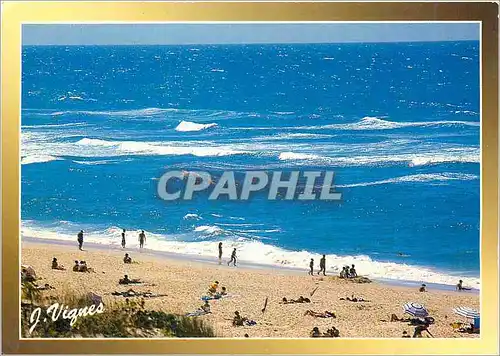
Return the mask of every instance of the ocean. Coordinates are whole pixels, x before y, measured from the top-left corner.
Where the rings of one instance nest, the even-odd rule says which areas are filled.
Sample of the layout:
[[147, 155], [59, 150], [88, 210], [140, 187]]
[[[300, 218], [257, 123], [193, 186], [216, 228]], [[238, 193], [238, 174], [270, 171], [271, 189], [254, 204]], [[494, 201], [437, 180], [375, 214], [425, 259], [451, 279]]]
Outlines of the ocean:
[[[336, 273], [346, 264], [355, 264], [358, 273], [374, 278], [454, 285], [461, 278], [467, 285], [480, 289], [480, 120], [479, 41], [454, 42], [319, 44], [135, 46], [24, 46], [22, 56], [21, 201], [21, 236], [74, 241], [80, 228], [86, 231], [86, 241], [120, 247], [122, 228], [127, 229], [127, 245], [136, 248], [138, 230], [146, 230], [148, 249], [192, 255], [217, 257], [217, 243], [222, 240], [226, 259], [236, 246], [240, 260], [270, 266], [308, 268], [309, 260], [327, 254], [327, 273]], [[257, 194], [250, 201], [208, 200], [206, 194], [197, 194], [192, 201], [163, 201], [157, 195], [158, 178], [168, 170], [203, 170], [216, 174], [229, 169], [240, 174], [247, 170], [306, 170], [334, 171], [336, 190], [342, 193], [342, 201], [270, 201]]]

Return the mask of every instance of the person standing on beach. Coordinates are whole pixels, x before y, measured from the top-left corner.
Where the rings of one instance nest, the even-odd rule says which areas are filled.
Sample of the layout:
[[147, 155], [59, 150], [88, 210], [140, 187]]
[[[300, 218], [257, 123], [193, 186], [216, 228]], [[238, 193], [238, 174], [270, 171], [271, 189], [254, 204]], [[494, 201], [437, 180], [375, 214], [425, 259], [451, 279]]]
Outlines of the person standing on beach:
[[320, 270], [318, 272], [318, 276], [322, 271], [323, 273], [323, 275], [326, 276], [326, 257], [324, 254], [320, 260]]
[[234, 266], [236, 266], [236, 248], [234, 248], [232, 252], [230, 261], [228, 263], [228, 267], [232, 261], [233, 263], [234, 261]]
[[144, 231], [145, 230], [141, 230], [141, 233], [139, 235], [140, 248], [143, 248], [144, 246], [144, 245], [146, 238]]
[[221, 264], [222, 254], [223, 254], [222, 247], [222, 242], [219, 242], [218, 249], [219, 255], [218, 253], [219, 265]]
[[79, 244], [79, 250], [82, 250], [83, 244], [83, 230], [82, 230], [78, 233], [77, 238], [77, 240]]
[[122, 248], [125, 248], [126, 244], [125, 234], [126, 230], [124, 228], [121, 235], [122, 236], [122, 240], [121, 242]]
[[314, 260], [312, 257], [309, 265], [310, 269], [310, 270], [308, 274], [311, 275], [313, 275], [314, 261]]

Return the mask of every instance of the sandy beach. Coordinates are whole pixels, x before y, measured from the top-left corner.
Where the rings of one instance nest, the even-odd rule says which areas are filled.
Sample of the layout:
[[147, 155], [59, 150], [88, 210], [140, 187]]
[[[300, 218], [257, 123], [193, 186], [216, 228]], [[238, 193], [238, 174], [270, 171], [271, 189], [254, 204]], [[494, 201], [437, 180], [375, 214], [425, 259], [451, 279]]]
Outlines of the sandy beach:
[[[206, 295], [210, 284], [217, 280], [228, 289], [230, 297], [210, 302], [212, 313], [201, 317], [213, 326], [217, 337], [243, 337], [247, 334], [251, 337], [307, 337], [315, 325], [322, 333], [332, 326], [340, 330], [340, 337], [401, 337], [404, 330], [412, 336], [414, 327], [405, 322], [389, 322], [392, 313], [404, 318], [402, 304], [409, 302], [416, 302], [424, 305], [436, 322], [428, 328], [435, 337], [446, 338], [479, 336], [455, 332], [449, 323], [466, 320], [453, 314], [452, 307], [465, 306], [479, 309], [479, 297], [478, 293], [432, 290], [422, 293], [416, 288], [389, 285], [377, 282], [360, 284], [327, 276], [308, 276], [306, 270], [302, 273], [281, 270], [229, 267], [223, 261], [222, 265], [196, 262], [185, 259], [171, 259], [149, 253], [132, 250], [121, 250], [115, 247], [84, 247], [84, 251], [78, 251], [77, 246], [50, 243], [50, 239], [33, 242], [22, 241], [21, 262], [34, 267], [38, 276], [42, 277], [40, 284], [48, 283], [56, 288], [43, 293], [56, 295], [71, 291], [81, 293], [93, 292], [103, 297], [104, 303], [125, 298], [110, 295], [115, 291], [125, 291], [131, 288], [137, 291], [149, 291], [167, 296], [146, 299], [146, 307], [181, 314], [194, 311], [202, 305], [201, 296]], [[254, 326], [233, 327], [231, 321], [237, 309], [244, 316], [257, 322]], [[78, 273], [70, 271], [74, 260], [84, 260], [97, 273]], [[146, 285], [120, 286], [118, 280], [126, 274], [131, 278], [140, 278]], [[303, 314], [310, 309], [317, 312], [333, 311], [337, 318], [317, 318]], [[311, 303], [280, 305], [283, 297], [294, 300], [300, 296], [311, 298]], [[51, 270], [51, 261], [54, 256], [66, 267], [65, 271]], [[123, 264], [123, 256], [127, 251], [137, 263]], [[353, 296], [370, 302], [352, 302], [339, 299]], [[268, 302], [265, 314], [261, 311], [267, 297]]]

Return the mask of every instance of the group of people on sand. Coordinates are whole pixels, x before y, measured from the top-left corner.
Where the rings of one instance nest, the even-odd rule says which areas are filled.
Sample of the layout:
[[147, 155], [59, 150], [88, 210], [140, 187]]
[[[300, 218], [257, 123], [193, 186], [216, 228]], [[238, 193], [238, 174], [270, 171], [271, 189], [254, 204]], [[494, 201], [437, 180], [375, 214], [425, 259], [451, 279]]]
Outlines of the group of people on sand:
[[89, 268], [87, 265], [86, 261], [80, 261], [76, 260], [75, 259], [73, 269], [72, 267], [73, 272], [95, 272], [93, 268]]
[[224, 296], [227, 296], [227, 290], [225, 286], [222, 286], [220, 292], [218, 291], [219, 283], [220, 282], [216, 281], [209, 287], [208, 292], [208, 294], [209, 296], [215, 298], [213, 299], [218, 299]]
[[[86, 261], [82, 260], [81, 261], [75, 260], [74, 263], [72, 270], [74, 272], [95, 272], [93, 269], [88, 267]], [[64, 266], [60, 264], [59, 263], [56, 257], [53, 257], [52, 261], [51, 268], [55, 270], [62, 270], [62, 271], [66, 270]]]
[[[82, 261], [75, 260], [72, 269], [73, 272], [86, 272], [91, 273], [89, 272], [95, 273], [94, 269], [89, 267], [88, 266], [86, 262], [87, 261], [81, 260]], [[51, 269], [56, 270], [65, 271], [66, 269], [63, 265], [59, 263], [57, 258], [53, 257], [51, 265]]]
[[314, 327], [311, 332], [310, 335], [310, 336], [315, 338], [320, 337], [340, 337], [340, 331], [333, 326], [325, 332], [323, 333], [321, 333], [318, 327]]
[[345, 265], [339, 275], [340, 278], [354, 278], [358, 277], [358, 275], [356, 271], [355, 266], [353, 263], [351, 266], [352, 267], [346, 266]]
[[[234, 267], [235, 266], [236, 266], [237, 259], [236, 252], [237, 252], [236, 248], [234, 248], [231, 254], [230, 260], [227, 263], [228, 267], [232, 262]], [[219, 266], [222, 262], [223, 250], [222, 245], [223, 247], [223, 243], [221, 242], [219, 242], [218, 247], [218, 254]]]
[[[142, 250], [146, 241], [146, 236], [144, 230], [141, 230], [138, 237], [139, 242], [139, 246]], [[82, 250], [84, 241], [84, 232], [82, 229], [77, 235], [77, 241], [79, 246], [79, 250]], [[122, 238], [121, 243], [122, 248], [126, 248], [126, 231], [127, 230], [123, 229], [121, 235]]]
[[[354, 264], [352, 264], [351, 267], [345, 265], [340, 273], [340, 278], [354, 278], [358, 276]], [[323, 276], [326, 276], [326, 255], [323, 254], [321, 260], [320, 258], [319, 266], [319, 270], [317, 271], [317, 275], [323, 274]], [[312, 257], [309, 264], [309, 270], [308, 274], [312, 276], [313, 274], [314, 276], [314, 260]]]

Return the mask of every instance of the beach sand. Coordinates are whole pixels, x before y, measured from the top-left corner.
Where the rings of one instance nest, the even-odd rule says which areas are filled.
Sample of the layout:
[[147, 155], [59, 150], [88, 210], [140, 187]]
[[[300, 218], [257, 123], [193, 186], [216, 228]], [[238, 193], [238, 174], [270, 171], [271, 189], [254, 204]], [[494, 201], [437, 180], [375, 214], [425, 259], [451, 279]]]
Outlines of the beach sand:
[[[187, 259], [171, 259], [149, 253], [132, 250], [121, 250], [116, 247], [88, 248], [84, 246], [85, 251], [78, 251], [77, 246], [54, 245], [40, 239], [40, 242], [22, 242], [21, 262], [34, 267], [38, 276], [43, 277], [39, 284], [49, 283], [57, 289], [43, 293], [56, 295], [67, 292], [86, 293], [91, 291], [103, 297], [105, 303], [114, 300], [122, 301], [126, 298], [109, 295], [114, 291], [125, 291], [131, 288], [137, 291], [150, 291], [159, 294], [166, 294], [166, 297], [146, 299], [146, 308], [181, 314], [193, 311], [202, 306], [201, 296], [206, 295], [209, 285], [216, 280], [226, 287], [231, 297], [211, 302], [212, 314], [200, 317], [213, 326], [217, 337], [243, 337], [247, 334], [251, 337], [307, 337], [315, 325], [323, 332], [332, 326], [340, 330], [340, 337], [401, 337], [404, 330], [413, 335], [414, 328], [403, 322], [384, 322], [380, 320], [389, 320], [392, 313], [404, 318], [402, 304], [409, 302], [417, 302], [424, 305], [436, 322], [428, 328], [435, 337], [479, 337], [474, 335], [455, 332], [449, 324], [455, 321], [467, 321], [452, 313], [452, 308], [458, 306], [468, 306], [479, 310], [479, 295], [475, 293], [434, 290], [422, 293], [416, 288], [389, 285], [377, 282], [361, 284], [330, 277], [308, 276], [306, 270], [302, 273], [292, 272], [279, 269], [254, 269], [228, 266], [223, 260], [222, 265], [194, 262]], [[236, 310], [242, 315], [257, 322], [256, 326], [233, 327], [231, 322]], [[88, 266], [94, 268], [97, 273], [78, 273], [70, 271], [74, 260], [85, 260]], [[125, 273], [131, 278], [139, 278], [149, 284], [145, 286], [137, 285], [127, 286], [119, 285], [118, 281]], [[337, 318], [322, 319], [303, 315], [309, 309], [319, 312], [328, 310], [336, 313]], [[279, 303], [283, 297], [295, 299], [302, 295], [311, 299], [311, 303], [283, 305]], [[52, 257], [56, 257], [59, 263], [67, 267], [66, 272], [50, 269]], [[338, 300], [353, 295], [371, 302], [353, 302]], [[123, 256], [127, 251], [137, 264], [123, 264]], [[265, 313], [261, 311], [267, 297], [268, 303]], [[319, 287], [311, 298], [309, 293]]]

